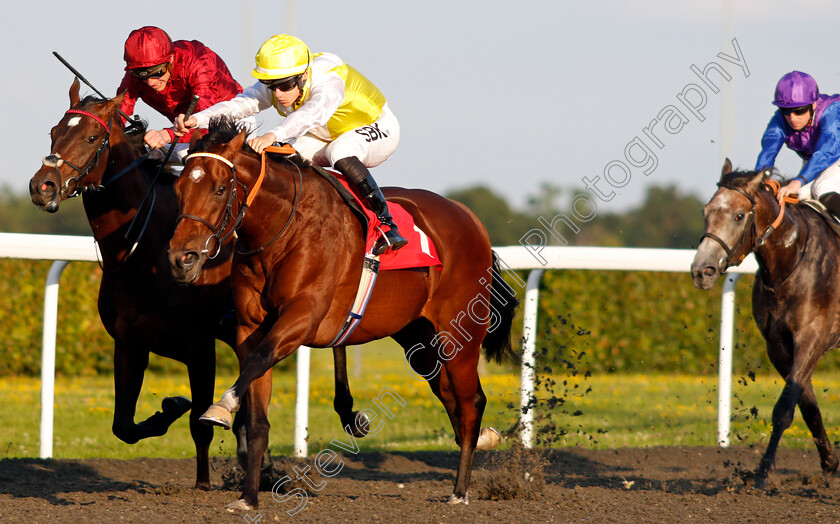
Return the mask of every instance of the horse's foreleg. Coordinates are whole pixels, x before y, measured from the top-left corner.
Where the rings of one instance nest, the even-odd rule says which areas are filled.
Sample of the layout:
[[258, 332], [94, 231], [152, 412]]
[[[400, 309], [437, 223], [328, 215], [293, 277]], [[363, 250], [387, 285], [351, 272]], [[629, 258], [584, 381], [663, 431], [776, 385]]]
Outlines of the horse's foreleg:
[[115, 348], [114, 366], [115, 374], [115, 409], [112, 429], [115, 436], [126, 443], [133, 444], [145, 438], [161, 436], [165, 434], [173, 422], [190, 410], [191, 400], [180, 396], [164, 398], [161, 403], [161, 410], [142, 422], [135, 424], [134, 420], [137, 402], [141, 389], [145, 370], [148, 364], [149, 352], [128, 350], [125, 345], [117, 344]]
[[149, 352], [139, 354], [131, 353], [125, 345], [118, 342], [114, 344], [114, 421], [111, 428], [117, 438], [128, 444], [133, 444], [144, 437], [140, 435], [134, 420], [134, 413], [137, 408], [137, 399], [140, 395], [140, 389], [143, 385], [143, 376], [149, 363]]
[[788, 379], [781, 394], [774, 407], [772, 415], [772, 431], [769, 443], [755, 474], [755, 487], [762, 490], [765, 486], [768, 475], [774, 469], [777, 449], [783, 433], [792, 423], [796, 405], [803, 390], [800, 384]]
[[199, 351], [198, 356], [188, 366], [188, 371], [191, 389], [192, 399], [194, 406], [190, 415], [190, 430], [196, 449], [197, 470], [195, 488], [206, 490], [211, 489], [209, 473], [209, 449], [213, 436], [213, 427], [200, 422], [199, 417], [212, 404], [213, 400], [215, 373], [215, 358], [214, 343], [211, 339], [210, 343], [204, 341], [201, 345], [210, 351]]
[[264, 337], [260, 336], [257, 325], [249, 327], [240, 324], [238, 336], [237, 353], [246, 357], [240, 357], [240, 373], [234, 385], [223, 393], [222, 398], [205, 411], [200, 420], [206, 423], [230, 429], [233, 421], [233, 415], [240, 407], [240, 401], [253, 381], [262, 376], [276, 364], [297, 350], [317, 323], [312, 317], [312, 308], [310, 300], [298, 300], [287, 304], [285, 310], [274, 323], [269, 331]]
[[243, 492], [241, 498], [228, 506], [233, 509], [250, 510], [258, 508], [258, 497], [263, 457], [267, 449], [270, 424], [268, 418], [268, 408], [271, 392], [272, 372], [270, 368], [266, 373], [252, 382], [246, 394], [246, 402], [248, 407], [246, 420], [247, 430], [247, 456], [246, 473]]
[[821, 414], [811, 382], [809, 381], [805, 386], [799, 400], [799, 406], [803, 417], [812, 435], [819, 454], [821, 459], [821, 466], [823, 473], [828, 481], [832, 479], [840, 464], [829, 439], [826, 433]]
[[346, 431], [349, 429], [353, 436], [357, 438], [361, 438], [367, 435], [370, 423], [366, 416], [362, 413], [353, 410], [353, 399], [350, 391], [346, 365], [346, 346], [337, 346], [333, 348], [334, 364], [335, 389], [334, 408], [340, 419], [342, 428]]
[[169, 426], [189, 408], [189, 400], [182, 397], [170, 398], [165, 398], [162, 403], [162, 410], [139, 424], [134, 423], [137, 402], [141, 389], [145, 371], [148, 365], [149, 352], [129, 347], [125, 344], [117, 342], [115, 346], [114, 359], [115, 405], [112, 429], [115, 436], [126, 443], [133, 444], [142, 439], [165, 434]]

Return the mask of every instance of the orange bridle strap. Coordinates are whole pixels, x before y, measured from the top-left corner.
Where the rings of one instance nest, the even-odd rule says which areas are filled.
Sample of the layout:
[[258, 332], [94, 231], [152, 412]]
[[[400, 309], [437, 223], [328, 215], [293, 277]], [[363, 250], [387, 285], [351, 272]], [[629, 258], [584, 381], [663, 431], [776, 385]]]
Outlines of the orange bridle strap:
[[281, 146], [269, 146], [265, 148], [261, 154], [261, 168], [260, 173], [246, 200], [245, 205], [249, 207], [254, 199], [264, 179], [265, 174], [266, 160], [267, 153], [277, 153], [289, 155], [295, 154], [296, 150], [289, 144], [284, 144]]

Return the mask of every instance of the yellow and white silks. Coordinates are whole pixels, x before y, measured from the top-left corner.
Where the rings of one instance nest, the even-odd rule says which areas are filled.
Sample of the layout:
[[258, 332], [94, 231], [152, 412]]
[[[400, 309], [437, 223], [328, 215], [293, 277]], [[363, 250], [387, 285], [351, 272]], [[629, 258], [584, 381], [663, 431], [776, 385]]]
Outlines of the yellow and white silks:
[[273, 106], [284, 118], [281, 124], [269, 130], [278, 141], [291, 143], [301, 155], [319, 165], [330, 166], [342, 158], [356, 156], [369, 168], [382, 163], [392, 154], [398, 145], [400, 132], [399, 123], [391, 111], [384, 96], [367, 78], [330, 52], [313, 55], [309, 77], [304, 84], [303, 95], [297, 103], [289, 107], [282, 106], [269, 88], [258, 81], [233, 99], [215, 105], [194, 115], [200, 128], [206, 128], [212, 116], [227, 115], [239, 119], [254, 115]]

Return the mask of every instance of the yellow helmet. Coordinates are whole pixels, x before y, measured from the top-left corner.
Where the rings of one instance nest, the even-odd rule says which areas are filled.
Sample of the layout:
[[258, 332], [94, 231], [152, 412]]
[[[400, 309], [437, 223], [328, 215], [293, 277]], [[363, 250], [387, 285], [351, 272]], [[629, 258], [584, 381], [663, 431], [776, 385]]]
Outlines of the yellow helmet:
[[301, 74], [309, 68], [310, 56], [308, 48], [304, 42], [297, 38], [286, 34], [280, 34], [270, 38], [261, 46], [255, 58], [256, 66], [251, 75], [260, 80], [266, 80], [286, 78]]

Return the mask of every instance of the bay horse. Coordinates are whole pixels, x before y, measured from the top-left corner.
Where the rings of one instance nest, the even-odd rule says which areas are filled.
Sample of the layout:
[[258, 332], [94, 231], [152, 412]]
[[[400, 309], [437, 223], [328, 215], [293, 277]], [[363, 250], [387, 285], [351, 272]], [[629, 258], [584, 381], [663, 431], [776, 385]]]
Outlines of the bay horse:
[[811, 379], [820, 357], [840, 343], [840, 278], [836, 266], [840, 256], [840, 240], [823, 217], [813, 209], [792, 199], [786, 210], [777, 200], [778, 182], [770, 178], [771, 171], [732, 171], [731, 161], [725, 160], [718, 189], [704, 209], [705, 231], [691, 267], [694, 285], [702, 289], [710, 289], [719, 275], [729, 267], [737, 265], [752, 251], [760, 265], [753, 284], [752, 303], [753, 316], [765, 340], [769, 359], [786, 383], [772, 413], [772, 431], [769, 443], [755, 473], [754, 487], [765, 488], [768, 475], [774, 470], [777, 448], [784, 432], [791, 424], [797, 404], [812, 435], [820, 457], [822, 471], [828, 481], [836, 474], [839, 462], [825, 429]]
[[[366, 238], [361, 223], [331, 184], [306, 163], [288, 159], [268, 160], [261, 176], [261, 156], [245, 145], [246, 131], [239, 131], [230, 119], [211, 120], [209, 134], [192, 145], [183, 173], [175, 184], [182, 214], [170, 243], [169, 258], [175, 278], [185, 283], [198, 280], [211, 255], [236, 231], [239, 245], [248, 249], [235, 252], [231, 278], [238, 320], [237, 349], [241, 365], [238, 380], [204, 416], [209, 423], [231, 428], [231, 413], [238, 412], [232, 426], [246, 425], [247, 465], [243, 494], [229, 508], [248, 510], [258, 508], [259, 468], [268, 443], [268, 410], [273, 366], [302, 346], [327, 348], [345, 321], [359, 285]], [[443, 268], [380, 271], [364, 315], [346, 343], [359, 344], [390, 336], [402, 346], [414, 370], [424, 377], [443, 405], [451, 421], [461, 453], [451, 503], [468, 502], [468, 490], [475, 449], [488, 449], [499, 442], [491, 430], [480, 426], [486, 400], [477, 371], [482, 345], [489, 358], [499, 359], [510, 350], [510, 327], [517, 300], [500, 276], [498, 263], [483, 225], [465, 206], [422, 189], [386, 188], [387, 200], [401, 204], [436, 247]], [[247, 420], [242, 420], [242, 408], [247, 406]]]
[[[194, 286], [185, 286], [173, 279], [166, 253], [179, 210], [169, 174], [155, 180], [161, 164], [146, 157], [142, 130], [124, 131], [117, 114], [122, 96], [107, 100], [90, 97], [80, 100], [78, 78], [70, 85], [70, 108], [51, 131], [51, 153], [29, 182], [32, 203], [50, 213], [58, 212], [62, 200], [80, 195], [102, 258], [103, 274], [99, 292], [98, 307], [103, 325], [114, 340], [115, 404], [112, 431], [120, 440], [132, 444], [146, 438], [165, 435], [170, 425], [193, 406], [189, 426], [196, 449], [197, 465], [196, 488], [210, 489], [208, 453], [214, 430], [197, 419], [212, 404], [215, 375], [215, 338], [235, 348], [235, 322], [222, 316], [232, 303], [229, 279], [233, 246], [227, 246], [209, 263]], [[136, 406], [151, 351], [187, 365], [192, 401], [183, 397], [168, 397], [162, 400], [162, 411], [135, 425]], [[363, 416], [352, 410], [353, 402], [347, 381], [344, 345], [334, 348], [336, 386], [335, 407], [343, 427], [349, 425], [357, 438], [366, 434]], [[134, 217], [138, 218], [131, 234], [127, 234]], [[140, 237], [134, 249], [135, 237]]]

